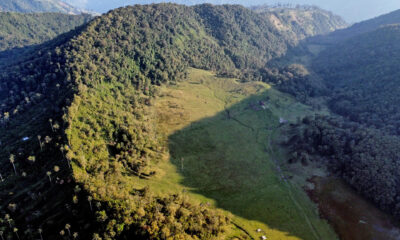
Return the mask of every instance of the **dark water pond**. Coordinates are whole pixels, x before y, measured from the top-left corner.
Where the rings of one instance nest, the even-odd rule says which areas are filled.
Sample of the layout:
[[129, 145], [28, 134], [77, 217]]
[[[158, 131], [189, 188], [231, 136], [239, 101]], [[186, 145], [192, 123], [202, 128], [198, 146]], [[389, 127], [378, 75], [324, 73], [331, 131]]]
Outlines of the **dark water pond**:
[[310, 180], [316, 187], [312, 190], [307, 190], [312, 200], [318, 204], [321, 216], [329, 221], [336, 231], [342, 240], [400, 240], [400, 224], [387, 214], [381, 211], [364, 199], [340, 179], [329, 177], [315, 177]]

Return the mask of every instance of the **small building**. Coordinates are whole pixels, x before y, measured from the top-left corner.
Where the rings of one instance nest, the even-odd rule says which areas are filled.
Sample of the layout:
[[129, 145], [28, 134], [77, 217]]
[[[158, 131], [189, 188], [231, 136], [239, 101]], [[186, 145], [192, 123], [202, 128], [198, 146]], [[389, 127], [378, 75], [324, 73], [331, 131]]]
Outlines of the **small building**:
[[261, 238], [262, 240], [266, 240], [268, 238], [265, 236], [261, 236]]
[[281, 117], [280, 116], [279, 123], [282, 124], [286, 124], [288, 121], [285, 119]]

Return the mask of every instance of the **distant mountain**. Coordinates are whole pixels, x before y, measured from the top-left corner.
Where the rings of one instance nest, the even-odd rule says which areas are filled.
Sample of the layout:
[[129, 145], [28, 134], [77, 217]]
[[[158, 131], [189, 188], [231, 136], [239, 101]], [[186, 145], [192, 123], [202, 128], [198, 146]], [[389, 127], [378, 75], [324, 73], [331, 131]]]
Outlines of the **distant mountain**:
[[84, 11], [76, 8], [62, 1], [58, 0], [0, 0], [0, 11], [7, 12], [19, 12], [23, 13], [44, 12], [55, 12], [71, 14], [79, 14], [86, 11]]
[[59, 13], [34, 13], [28, 14], [16, 13], [0, 12], [0, 51], [8, 50], [14, 48], [18, 48], [42, 43], [85, 23], [91, 19], [91, 15], [71, 15]]
[[332, 44], [336, 42], [344, 41], [345, 40], [367, 32], [373, 31], [385, 25], [398, 24], [400, 23], [400, 9], [387, 14], [379, 16], [375, 18], [357, 23], [353, 25], [348, 28], [338, 30], [328, 35], [312, 39], [313, 42], [325, 43]]
[[277, 31], [284, 32], [298, 38], [304, 38], [322, 34], [326, 34], [336, 30], [345, 28], [349, 25], [340, 17], [330, 12], [314, 6], [301, 6], [290, 8], [292, 7], [272, 7], [264, 5], [262, 6], [255, 6], [250, 8], [260, 14], [264, 14]]

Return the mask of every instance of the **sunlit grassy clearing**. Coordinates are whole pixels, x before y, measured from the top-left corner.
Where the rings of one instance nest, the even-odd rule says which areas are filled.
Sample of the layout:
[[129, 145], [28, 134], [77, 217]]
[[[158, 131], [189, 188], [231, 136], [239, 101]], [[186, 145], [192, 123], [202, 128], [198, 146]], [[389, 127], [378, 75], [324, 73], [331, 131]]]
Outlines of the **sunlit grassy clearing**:
[[[248, 231], [256, 239], [263, 235], [273, 239], [315, 239], [316, 237], [305, 220], [305, 214], [321, 239], [336, 239], [332, 230], [325, 221], [320, 220], [314, 206], [301, 189], [289, 185], [294, 196], [304, 211], [300, 211], [288, 194], [288, 186], [282, 182], [272, 161], [272, 148], [268, 146], [271, 138], [278, 134], [275, 130], [279, 124], [279, 117], [293, 120], [309, 111], [307, 107], [297, 103], [290, 97], [274, 90], [266, 84], [254, 82], [248, 83], [241, 83], [233, 79], [216, 78], [212, 73], [200, 70], [192, 69], [189, 76], [189, 80], [178, 85], [163, 88], [161, 97], [156, 102], [160, 130], [166, 134], [171, 154], [156, 166], [158, 174], [151, 180], [141, 181], [142, 186], [148, 185], [157, 194], [182, 192], [195, 201], [211, 204], [233, 215], [233, 221]], [[265, 101], [268, 108], [256, 111], [250, 105], [257, 104], [261, 100]], [[255, 233], [258, 228], [262, 229], [264, 233]], [[224, 109], [229, 109], [230, 119]], [[280, 157], [279, 151], [276, 151], [275, 157]]]

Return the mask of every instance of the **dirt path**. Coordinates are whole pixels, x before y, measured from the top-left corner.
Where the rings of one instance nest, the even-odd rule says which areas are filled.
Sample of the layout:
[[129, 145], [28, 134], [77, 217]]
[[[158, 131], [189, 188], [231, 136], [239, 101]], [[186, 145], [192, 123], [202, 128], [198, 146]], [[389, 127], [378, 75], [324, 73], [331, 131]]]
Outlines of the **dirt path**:
[[289, 179], [285, 176], [282, 170], [278, 161], [277, 162], [277, 157], [271, 145], [271, 140], [272, 142], [271, 136], [275, 136], [274, 135], [276, 131], [276, 128], [272, 130], [270, 136], [269, 134], [268, 142], [266, 146], [266, 148], [270, 154], [273, 160], [271, 161], [274, 163], [276, 170], [282, 181], [288, 190], [289, 196], [294, 204], [298, 209], [304, 217], [304, 218], [308, 225], [316, 240], [322, 240], [320, 236], [315, 228], [301, 205], [296, 199], [293, 194], [292, 187], [293, 189], [293, 187], [289, 181], [286, 180]]

